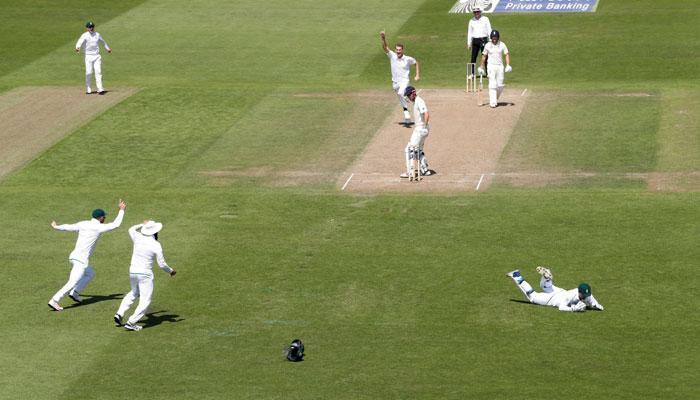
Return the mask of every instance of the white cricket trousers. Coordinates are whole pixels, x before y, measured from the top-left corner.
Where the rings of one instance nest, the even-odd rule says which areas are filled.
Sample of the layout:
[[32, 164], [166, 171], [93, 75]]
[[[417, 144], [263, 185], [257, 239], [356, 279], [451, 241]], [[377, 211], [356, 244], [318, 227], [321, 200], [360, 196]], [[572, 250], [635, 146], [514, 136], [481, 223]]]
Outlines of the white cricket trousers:
[[94, 72], [97, 91], [100, 92], [104, 90], [102, 80], [101, 61], [101, 57], [98, 53], [97, 55], [86, 55], [85, 58], [86, 84], [87, 92], [91, 92], [91, 84], [93, 72]]
[[491, 107], [496, 107], [498, 104], [498, 99], [503, 91], [504, 85], [504, 74], [505, 74], [503, 65], [488, 65], [489, 93], [489, 103]]
[[125, 312], [132, 306], [136, 298], [139, 298], [138, 306], [126, 322], [130, 324], [134, 324], [144, 317], [151, 302], [153, 290], [153, 275], [130, 273], [130, 279], [131, 291], [126, 294], [121, 303], [117, 312], [120, 316], [124, 316]]
[[398, 97], [400, 104], [403, 109], [408, 110], [408, 104], [404, 94], [406, 87], [409, 86], [409, 80], [403, 80], [398, 82], [392, 82], [392, 88], [396, 93]]
[[71, 259], [69, 261], [72, 265], [68, 281], [51, 299], [58, 303], [65, 295], [72, 291], [75, 292], [80, 293], [83, 289], [91, 280], [95, 274], [94, 269], [90, 266], [79, 261]]
[[544, 292], [535, 292], [527, 281], [523, 281], [518, 285], [523, 292], [530, 301], [532, 303], [540, 305], [553, 305], [552, 300], [556, 295], [564, 290], [564, 289], [554, 286], [551, 280], [547, 280], [542, 277], [540, 281], [540, 286]]
[[416, 126], [405, 149], [405, 155], [407, 171], [410, 175], [411, 170], [410, 153], [412, 149], [417, 148], [419, 152], [419, 159], [422, 172], [424, 173], [428, 170], [428, 165], [427, 160], [423, 151], [425, 141], [429, 134], [429, 127]]

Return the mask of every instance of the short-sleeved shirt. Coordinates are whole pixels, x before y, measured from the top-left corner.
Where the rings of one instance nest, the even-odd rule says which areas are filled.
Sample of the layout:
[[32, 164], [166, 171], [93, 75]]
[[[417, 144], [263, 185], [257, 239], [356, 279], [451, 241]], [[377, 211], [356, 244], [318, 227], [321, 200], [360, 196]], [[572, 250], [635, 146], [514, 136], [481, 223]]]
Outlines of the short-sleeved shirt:
[[484, 48], [483, 54], [488, 56], [488, 66], [500, 66], [504, 65], [503, 56], [509, 53], [507, 46], [503, 42], [499, 41], [495, 46], [492, 42], [487, 43]]
[[416, 64], [416, 60], [412, 57], [406, 55], [404, 54], [400, 59], [394, 51], [388, 50], [387, 55], [390, 60], [391, 65], [392, 79], [393, 82], [409, 81], [410, 69], [410, 65]]
[[415, 128], [427, 127], [424, 120], [424, 113], [428, 112], [427, 106], [424, 100], [420, 96], [416, 96], [413, 109], [413, 113], [415, 120]]

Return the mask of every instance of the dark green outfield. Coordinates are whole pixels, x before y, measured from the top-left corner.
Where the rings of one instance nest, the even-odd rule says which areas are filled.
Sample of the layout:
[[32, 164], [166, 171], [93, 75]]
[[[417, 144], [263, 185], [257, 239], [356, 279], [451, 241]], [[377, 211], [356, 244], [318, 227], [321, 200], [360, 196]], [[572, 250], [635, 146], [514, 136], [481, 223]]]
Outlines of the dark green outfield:
[[[506, 399], [584, 397], [594, 399], [689, 399], [698, 397], [697, 313], [699, 205], [697, 192], [649, 192], [644, 183], [601, 179], [557, 187], [522, 189], [499, 185], [484, 193], [454, 196], [402, 195], [353, 196], [339, 192], [336, 181], [368, 143], [390, 109], [369, 105], [348, 93], [365, 90], [388, 90], [388, 67], [376, 34], [385, 27], [390, 41], [400, 40], [423, 64], [421, 87], [462, 87], [464, 17], [446, 14], [454, 1], [236, 1], [143, 1], [84, 4], [31, 1], [23, 3], [0, 1], [0, 88], [54, 84], [82, 90], [82, 60], [70, 50], [89, 17], [115, 50], [104, 62], [106, 88], [137, 87], [139, 92], [82, 127], [0, 183], [0, 294], [0, 398], [171, 399], [175, 398], [316, 399]], [[698, 6], [694, 0], [603, 1], [594, 15], [531, 15], [491, 17], [512, 52], [514, 70], [506, 82], [533, 94], [501, 159], [501, 171], [595, 172], [605, 174], [697, 171], [700, 160], [698, 141]], [[154, 301], [143, 331], [133, 334], [114, 327], [110, 319], [127, 289], [131, 244], [125, 229], [149, 216], [165, 223], [161, 241], [169, 263], [180, 271], [173, 279], [157, 270]], [[102, 238], [91, 260], [98, 274], [86, 291], [88, 304], [51, 314], [44, 303], [65, 281], [75, 235], [51, 230], [51, 219], [67, 224], [87, 217], [91, 208], [104, 207], [113, 218], [119, 196], [128, 202], [123, 226]], [[519, 266], [534, 284], [539, 263], [552, 266], [557, 284], [568, 288], [586, 280], [607, 310], [574, 315], [527, 304], [504, 273]], [[307, 343], [308, 360], [297, 365], [282, 361], [282, 348], [296, 336]], [[312, 177], [284, 186], [279, 176], [290, 171], [309, 172]], [[655, 32], [670, 30], [674, 30], [661, 47]], [[16, 35], [34, 32], [29, 42]]]

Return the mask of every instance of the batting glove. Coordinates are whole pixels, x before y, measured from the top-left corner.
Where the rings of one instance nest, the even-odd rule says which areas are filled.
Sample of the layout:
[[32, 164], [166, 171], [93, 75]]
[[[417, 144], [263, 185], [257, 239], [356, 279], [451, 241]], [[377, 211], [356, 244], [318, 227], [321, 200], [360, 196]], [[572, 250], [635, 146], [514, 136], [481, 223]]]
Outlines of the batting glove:
[[512, 71], [512, 67], [509, 65], [508, 64], [505, 68], [505, 72], [508, 73]]
[[485, 72], [483, 68], [482, 67], [478, 67], [477, 70], [478, 74], [482, 76], [485, 75]]

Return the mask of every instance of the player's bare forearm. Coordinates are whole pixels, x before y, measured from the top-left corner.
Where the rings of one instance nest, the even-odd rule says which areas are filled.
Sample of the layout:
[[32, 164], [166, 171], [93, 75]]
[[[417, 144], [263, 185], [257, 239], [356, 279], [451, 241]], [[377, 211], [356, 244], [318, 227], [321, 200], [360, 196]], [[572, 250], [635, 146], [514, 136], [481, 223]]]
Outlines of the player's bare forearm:
[[430, 117], [429, 112], [425, 112], [424, 114], [423, 112], [423, 120], [425, 125], [427, 126], [429, 123]]
[[414, 80], [416, 81], [420, 80], [420, 68], [419, 63], [420, 62], [416, 61], [415, 68], [415, 76]]
[[380, 33], [380, 37], [382, 45], [383, 51], [386, 53], [390, 52], [389, 51], [388, 45], [387, 45], [384, 31], [381, 31]]
[[506, 65], [510, 65], [510, 55], [508, 54], [507, 53], [505, 57], [506, 59]]

